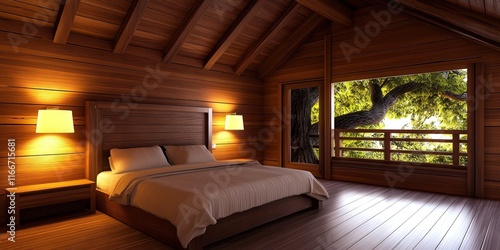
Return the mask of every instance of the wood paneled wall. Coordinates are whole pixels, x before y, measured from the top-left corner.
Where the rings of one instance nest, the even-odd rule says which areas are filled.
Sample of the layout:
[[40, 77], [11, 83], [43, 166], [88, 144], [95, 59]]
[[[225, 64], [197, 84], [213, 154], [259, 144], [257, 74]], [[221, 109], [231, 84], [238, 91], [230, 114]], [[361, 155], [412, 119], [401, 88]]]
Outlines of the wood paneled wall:
[[[475, 99], [484, 101], [485, 113], [484, 126], [484, 139], [484, 164], [478, 162], [477, 171], [481, 173], [476, 181], [480, 183], [483, 195], [475, 190], [479, 197], [500, 199], [500, 166], [497, 162], [500, 158], [500, 149], [498, 145], [500, 130], [500, 119], [497, 114], [500, 109], [500, 57], [499, 53], [483, 47], [464, 38], [404, 15], [403, 13], [377, 18], [375, 17], [387, 13], [387, 9], [378, 8], [374, 9], [369, 8], [360, 10], [354, 13], [354, 23], [351, 28], [333, 24], [331, 29], [332, 39], [331, 45], [332, 53], [332, 82], [418, 73], [466, 67], [471, 63], [483, 62], [486, 81], [482, 83], [492, 87], [477, 86], [492, 92]], [[288, 82], [301, 81], [323, 77], [323, 54], [325, 50], [322, 36], [314, 36], [284, 65], [265, 81], [265, 109], [267, 122], [278, 120], [274, 110], [280, 110], [281, 84]], [[398, 187], [456, 194], [467, 194], [467, 179], [465, 173], [446, 173], [439, 171], [434, 174], [427, 171], [419, 171], [404, 180]], [[384, 168], [368, 168], [368, 164], [357, 169], [352, 163], [332, 163], [332, 179], [355, 181], [381, 185], [388, 185], [384, 173], [398, 174], [397, 168], [388, 166]], [[274, 140], [266, 148], [264, 159], [267, 164], [281, 165], [281, 129], [273, 136]], [[438, 185], [428, 185], [429, 181], [433, 182], [437, 179], [443, 181]], [[480, 154], [482, 145], [477, 145]], [[447, 176], [439, 179], [439, 175]]]
[[[128, 105], [132, 110], [136, 103], [146, 103], [208, 107], [213, 108], [213, 141], [218, 146], [213, 152], [217, 159], [246, 158], [251, 157], [261, 160], [263, 153], [253, 143], [250, 138], [256, 137], [262, 126], [263, 94], [262, 82], [256, 78], [235, 76], [230, 74], [173, 64], [166, 65], [156, 60], [128, 55], [118, 55], [110, 52], [73, 45], [57, 45], [48, 40], [33, 37], [18, 46], [17, 53], [8, 38], [11, 33], [2, 31], [0, 26], [0, 136], [2, 144], [0, 148], [0, 159], [6, 167], [8, 150], [8, 139], [15, 139], [16, 185], [24, 185], [84, 178], [85, 151], [84, 104], [85, 100], [114, 101], [119, 105]], [[73, 111], [75, 126], [75, 133], [54, 135], [34, 133], [38, 109], [44, 109], [49, 106], [57, 106], [61, 109], [68, 109]], [[236, 112], [244, 115], [245, 131], [224, 131], [225, 113]], [[0, 170], [0, 186], [2, 190], [7, 187], [7, 168]], [[5, 211], [4, 195], [1, 191], [0, 211]], [[6, 213], [1, 212], [0, 222]]]
[[264, 152], [264, 163], [269, 165], [280, 166], [282, 161], [281, 143], [282, 137], [284, 119], [280, 105], [281, 101], [281, 88], [284, 83], [292, 82], [309, 81], [313, 79], [319, 80], [323, 78], [324, 44], [324, 36], [329, 33], [329, 24], [319, 28], [284, 65], [277, 70], [269, 77], [265, 81], [265, 90], [264, 100], [266, 125], [270, 130], [263, 144], [267, 147]]
[[481, 179], [484, 183], [483, 190], [482, 190], [484, 197], [496, 199], [500, 199], [500, 114], [500, 55], [496, 54], [496, 59], [486, 62], [484, 68], [484, 78], [483, 76], [485, 87], [479, 93], [478, 98], [484, 99], [484, 168], [481, 172], [482, 177]]

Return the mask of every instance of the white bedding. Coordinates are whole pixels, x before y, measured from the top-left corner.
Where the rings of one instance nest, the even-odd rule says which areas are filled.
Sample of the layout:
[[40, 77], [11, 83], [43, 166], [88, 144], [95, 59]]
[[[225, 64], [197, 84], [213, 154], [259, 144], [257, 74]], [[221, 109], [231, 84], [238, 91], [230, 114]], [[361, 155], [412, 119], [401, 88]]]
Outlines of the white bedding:
[[161, 218], [169, 220], [177, 229], [177, 235], [183, 247], [187, 247], [188, 243], [194, 238], [204, 233], [207, 226], [214, 224], [221, 218], [279, 199], [295, 195], [306, 194], [320, 200], [328, 199], [328, 193], [320, 183], [309, 172], [305, 171], [265, 166], [261, 165], [257, 162], [238, 163], [232, 162], [216, 162], [212, 163], [177, 165], [118, 174], [114, 174], [107, 172], [99, 173], [97, 180], [97, 188], [110, 195], [110, 199], [124, 205], [130, 205], [138, 207]]

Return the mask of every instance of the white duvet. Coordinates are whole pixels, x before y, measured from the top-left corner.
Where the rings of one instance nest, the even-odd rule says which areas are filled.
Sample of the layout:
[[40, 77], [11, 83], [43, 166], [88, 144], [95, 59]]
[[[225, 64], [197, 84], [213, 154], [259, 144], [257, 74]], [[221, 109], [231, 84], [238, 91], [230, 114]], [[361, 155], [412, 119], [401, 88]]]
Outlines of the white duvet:
[[305, 171], [259, 165], [258, 162], [237, 163], [233, 162], [215, 162], [211, 163], [177, 165], [118, 174], [98, 175], [97, 186], [110, 195], [110, 199], [124, 205], [132, 205], [169, 221], [176, 226], [178, 238], [185, 248], [192, 239], [204, 233], [207, 226], [214, 224], [221, 218], [279, 199], [295, 195], [306, 194], [320, 200], [328, 199], [328, 193], [320, 183], [309, 172]]

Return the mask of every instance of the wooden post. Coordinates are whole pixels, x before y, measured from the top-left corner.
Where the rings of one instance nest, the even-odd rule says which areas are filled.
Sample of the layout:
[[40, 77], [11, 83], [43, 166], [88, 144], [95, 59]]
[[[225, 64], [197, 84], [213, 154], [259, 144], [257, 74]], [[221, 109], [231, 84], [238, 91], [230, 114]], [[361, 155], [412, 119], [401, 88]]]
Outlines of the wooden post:
[[341, 157], [340, 154], [340, 149], [339, 149], [341, 145], [340, 144], [340, 138], [339, 140], [340, 132], [338, 130], [334, 129], [334, 142], [335, 146], [334, 144], [335, 157]]
[[457, 166], [459, 165], [460, 155], [460, 134], [458, 133], [454, 133], [453, 136], [453, 157], [452, 155], [453, 161], [453, 165]]
[[385, 132], [384, 135], [384, 160], [389, 161], [391, 160], [391, 132]]

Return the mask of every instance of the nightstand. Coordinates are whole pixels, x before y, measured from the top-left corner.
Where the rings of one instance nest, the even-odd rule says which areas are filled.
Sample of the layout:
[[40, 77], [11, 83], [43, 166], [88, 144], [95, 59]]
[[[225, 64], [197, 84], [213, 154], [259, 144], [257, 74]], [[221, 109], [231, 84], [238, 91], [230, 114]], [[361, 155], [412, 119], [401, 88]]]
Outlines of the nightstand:
[[95, 213], [95, 182], [84, 179], [76, 180], [41, 184], [35, 185], [21, 186], [5, 189], [7, 208], [7, 218], [9, 222], [11, 216], [15, 216], [15, 223], [18, 227], [21, 221], [21, 217], [24, 211], [42, 208], [42, 207], [52, 205], [62, 204], [70, 202], [77, 202], [79, 201], [86, 204], [86, 208], [82, 208], [82, 212], [91, 213]]

